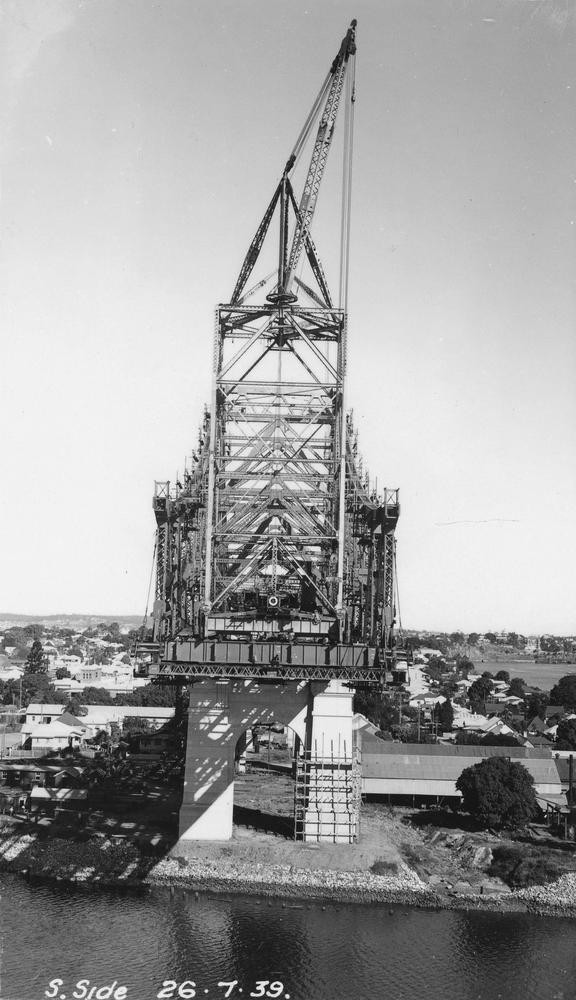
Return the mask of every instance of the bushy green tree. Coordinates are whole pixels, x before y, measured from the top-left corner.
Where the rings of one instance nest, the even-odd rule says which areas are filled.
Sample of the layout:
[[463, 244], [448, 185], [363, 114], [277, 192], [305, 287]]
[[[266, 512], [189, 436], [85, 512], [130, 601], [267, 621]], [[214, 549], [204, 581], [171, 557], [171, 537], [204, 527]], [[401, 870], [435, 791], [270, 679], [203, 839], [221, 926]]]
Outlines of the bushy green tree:
[[562, 677], [550, 692], [550, 704], [555, 705], [562, 705], [565, 709], [576, 710], [576, 674], [569, 674]]
[[142, 687], [138, 688], [132, 693], [124, 695], [118, 695], [114, 701], [115, 704], [120, 704], [128, 706], [163, 707], [171, 707], [175, 706], [177, 698], [177, 687], [170, 685], [159, 685], [150, 683]]
[[501, 757], [490, 757], [464, 770], [456, 782], [456, 788], [462, 793], [463, 808], [485, 827], [496, 829], [506, 829], [515, 830], [524, 828], [537, 811], [533, 777], [523, 765]]
[[153, 728], [149, 720], [137, 717], [127, 717], [124, 719], [122, 729], [123, 735], [142, 734], [153, 732]]
[[457, 656], [456, 661], [456, 670], [458, 675], [462, 677], [467, 677], [474, 669], [474, 662], [467, 657], [463, 656]]
[[509, 688], [509, 694], [518, 697], [523, 698], [525, 694], [526, 684], [523, 678], [515, 677], [510, 681]]
[[495, 680], [502, 681], [506, 683], [510, 683], [510, 676], [508, 671], [504, 670], [499, 670], [495, 676]]
[[474, 710], [482, 708], [492, 691], [493, 686], [490, 678], [482, 676], [473, 682], [468, 691], [468, 697], [471, 705]]
[[464, 635], [461, 631], [457, 631], [450, 634], [449, 638], [451, 643], [460, 645], [464, 643], [465, 639]]
[[444, 702], [440, 703], [435, 710], [435, 715], [437, 719], [439, 727], [443, 732], [450, 732], [452, 729], [454, 717], [454, 712], [452, 704], [449, 698]]
[[477, 746], [481, 745], [483, 737], [479, 733], [462, 730], [456, 733], [455, 744], [461, 746], [467, 745], [472, 746]]
[[531, 720], [537, 716], [543, 720], [545, 719], [545, 710], [549, 703], [549, 697], [543, 692], [534, 692], [527, 697], [525, 702], [526, 708], [526, 713], [528, 720]]
[[564, 719], [559, 722], [557, 730], [555, 746], [557, 749], [572, 750], [576, 750], [576, 719]]
[[119, 703], [111, 695], [107, 689], [91, 686], [87, 686], [82, 693], [82, 701], [84, 705], [109, 705]]
[[439, 680], [446, 669], [446, 663], [440, 658], [433, 655], [429, 659], [424, 667], [424, 672], [433, 680]]
[[26, 673], [33, 674], [46, 673], [48, 667], [47, 660], [44, 654], [43, 647], [39, 639], [35, 639], [29, 652], [26, 661]]
[[488, 734], [483, 737], [481, 741], [481, 745], [486, 746], [498, 746], [517, 747], [521, 745], [512, 733], [501, 733], [499, 734]]
[[77, 718], [87, 714], [87, 710], [81, 702], [79, 696], [75, 695], [71, 695], [65, 707], [65, 710]]

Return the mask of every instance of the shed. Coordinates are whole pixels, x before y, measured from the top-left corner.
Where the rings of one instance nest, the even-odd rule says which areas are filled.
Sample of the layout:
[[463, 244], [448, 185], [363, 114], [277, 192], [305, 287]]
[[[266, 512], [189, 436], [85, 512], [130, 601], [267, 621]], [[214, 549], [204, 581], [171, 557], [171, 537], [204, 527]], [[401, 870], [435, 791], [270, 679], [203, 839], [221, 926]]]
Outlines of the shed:
[[562, 790], [557, 768], [550, 751], [520, 747], [461, 746], [385, 743], [366, 733], [362, 742], [362, 792], [367, 795], [385, 796], [399, 800], [431, 800], [445, 798], [461, 799], [461, 794], [456, 788], [456, 783], [463, 770], [489, 757], [502, 757], [523, 764], [533, 777], [537, 796], [561, 794]]

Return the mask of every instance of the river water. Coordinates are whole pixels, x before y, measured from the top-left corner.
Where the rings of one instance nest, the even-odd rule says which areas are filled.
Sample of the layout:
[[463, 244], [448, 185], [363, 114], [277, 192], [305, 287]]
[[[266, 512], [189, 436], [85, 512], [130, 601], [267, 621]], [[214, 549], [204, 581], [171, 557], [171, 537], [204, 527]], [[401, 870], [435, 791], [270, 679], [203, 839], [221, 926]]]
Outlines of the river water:
[[521, 1000], [576, 1000], [576, 921], [516, 914], [416, 910], [401, 906], [300, 905], [249, 898], [221, 898], [157, 889], [140, 893], [28, 883], [17, 876], [0, 876], [2, 923], [1, 1000], [112, 1000], [115, 994], [108, 989], [115, 982], [116, 1000], [174, 1000], [192, 998], [247, 1000], [260, 996], [296, 1000], [448, 1000]]

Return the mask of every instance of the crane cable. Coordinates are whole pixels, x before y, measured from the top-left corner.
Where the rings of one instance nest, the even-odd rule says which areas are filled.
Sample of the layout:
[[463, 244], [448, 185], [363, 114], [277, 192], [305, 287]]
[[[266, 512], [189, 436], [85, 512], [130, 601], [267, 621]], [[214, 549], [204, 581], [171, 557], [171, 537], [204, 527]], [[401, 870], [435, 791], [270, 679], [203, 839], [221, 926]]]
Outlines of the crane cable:
[[394, 540], [394, 554], [393, 558], [394, 568], [394, 583], [396, 594], [396, 604], [398, 612], [398, 629], [399, 635], [403, 638], [403, 631], [401, 615], [399, 591], [397, 569], [396, 548], [396, 544]]
[[144, 634], [148, 617], [150, 595], [156, 557], [157, 547], [157, 535], [155, 532], [155, 536], [153, 553], [151, 569], [147, 595], [145, 612], [141, 628], [143, 636]]

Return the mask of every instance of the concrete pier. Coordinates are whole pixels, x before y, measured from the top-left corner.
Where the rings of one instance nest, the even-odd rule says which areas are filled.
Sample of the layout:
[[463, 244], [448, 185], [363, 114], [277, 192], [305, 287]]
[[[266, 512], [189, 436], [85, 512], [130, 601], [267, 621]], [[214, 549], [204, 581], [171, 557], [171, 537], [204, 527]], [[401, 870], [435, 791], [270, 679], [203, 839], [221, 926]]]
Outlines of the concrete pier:
[[235, 745], [249, 727], [259, 724], [280, 723], [292, 727], [304, 743], [310, 695], [309, 685], [304, 682], [289, 684], [264, 684], [249, 680], [220, 681], [206, 680], [191, 687], [183, 796], [179, 822], [179, 840], [228, 840], [232, 834]]
[[236, 744], [244, 751], [246, 730], [257, 724], [267, 725], [277, 723], [288, 726], [299, 735], [303, 752], [298, 764], [296, 833], [304, 840], [351, 843], [357, 835], [357, 804], [353, 791], [354, 768], [352, 718], [352, 691], [336, 681], [311, 683], [265, 684], [250, 680], [205, 680], [191, 687], [183, 796], [179, 821], [179, 849], [189, 840], [227, 840], [232, 838]]

